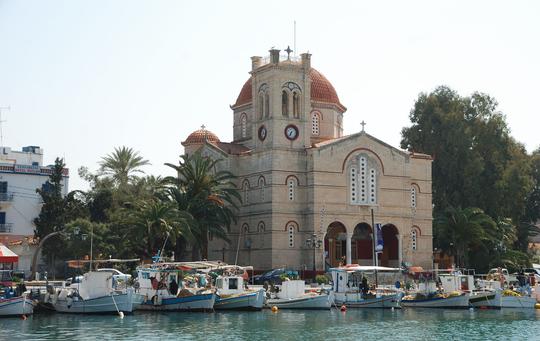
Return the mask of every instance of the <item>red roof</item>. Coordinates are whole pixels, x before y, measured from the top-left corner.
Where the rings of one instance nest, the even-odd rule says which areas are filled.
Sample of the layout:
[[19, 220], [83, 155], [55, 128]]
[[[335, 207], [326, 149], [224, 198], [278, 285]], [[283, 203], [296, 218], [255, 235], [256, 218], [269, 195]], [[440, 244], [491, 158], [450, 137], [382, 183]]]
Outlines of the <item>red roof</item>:
[[[347, 108], [340, 103], [339, 98], [335, 89], [325, 76], [315, 69], [311, 67], [309, 74], [311, 81], [311, 100], [326, 103], [334, 104], [341, 108], [344, 112]], [[252, 102], [252, 78], [250, 77], [243, 86], [234, 105], [232, 106], [238, 106]]]
[[18, 262], [18, 255], [16, 254], [5, 246], [4, 244], [0, 243], [0, 263], [14, 263]]
[[199, 129], [190, 134], [184, 142], [181, 144], [185, 146], [195, 144], [201, 144], [205, 142], [206, 141], [210, 143], [215, 144], [219, 143], [220, 141], [217, 135], [216, 135], [210, 131], [205, 129]]

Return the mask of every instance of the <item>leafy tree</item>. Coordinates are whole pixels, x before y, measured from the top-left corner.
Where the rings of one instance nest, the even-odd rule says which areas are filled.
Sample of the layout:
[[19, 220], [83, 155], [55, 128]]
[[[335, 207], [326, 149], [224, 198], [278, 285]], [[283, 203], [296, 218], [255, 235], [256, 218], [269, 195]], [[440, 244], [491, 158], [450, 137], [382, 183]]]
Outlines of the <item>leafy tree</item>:
[[208, 256], [208, 239], [209, 235], [228, 241], [227, 234], [231, 224], [236, 221], [234, 211], [237, 207], [236, 203], [241, 201], [240, 196], [233, 181], [236, 177], [228, 171], [218, 170], [218, 161], [203, 156], [199, 152], [189, 156], [185, 155], [181, 157], [178, 165], [166, 164], [177, 172], [177, 177], [170, 177], [166, 179], [169, 184], [168, 193], [171, 200], [175, 202], [179, 210], [189, 212], [194, 219], [191, 228], [192, 238], [192, 259], [198, 259], [201, 253], [205, 260]]
[[123, 187], [127, 185], [129, 181], [133, 180], [135, 173], [145, 173], [139, 168], [150, 164], [148, 160], [146, 160], [131, 148], [123, 146], [115, 149], [114, 152], [102, 158], [100, 165], [103, 174], [110, 176], [116, 185]]

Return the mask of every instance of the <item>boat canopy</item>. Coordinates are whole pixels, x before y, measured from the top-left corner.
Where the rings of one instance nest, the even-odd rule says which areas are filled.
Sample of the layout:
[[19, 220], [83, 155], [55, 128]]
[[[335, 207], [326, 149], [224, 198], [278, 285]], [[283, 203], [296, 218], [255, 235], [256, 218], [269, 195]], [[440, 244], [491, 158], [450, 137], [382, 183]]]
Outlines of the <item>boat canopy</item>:
[[17, 263], [19, 258], [17, 254], [16, 254], [4, 245], [5, 244], [0, 243], [0, 263]]
[[392, 271], [396, 272], [402, 270], [399, 268], [394, 268], [379, 266], [362, 266], [355, 264], [350, 264], [345, 266], [334, 268], [330, 268], [329, 271], [334, 271], [355, 272], [360, 272], [381, 271]]

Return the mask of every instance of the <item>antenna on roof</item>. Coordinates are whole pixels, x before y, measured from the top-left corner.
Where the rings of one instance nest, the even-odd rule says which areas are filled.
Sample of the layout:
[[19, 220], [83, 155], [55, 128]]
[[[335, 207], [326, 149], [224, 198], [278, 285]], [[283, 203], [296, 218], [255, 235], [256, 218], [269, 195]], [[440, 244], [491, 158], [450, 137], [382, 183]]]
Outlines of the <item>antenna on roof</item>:
[[4, 146], [3, 141], [3, 134], [2, 123], [5, 122], [6, 122], [6, 120], [2, 120], [2, 110], [10, 110], [10, 106], [6, 106], [8, 107], [0, 107], [0, 146]]

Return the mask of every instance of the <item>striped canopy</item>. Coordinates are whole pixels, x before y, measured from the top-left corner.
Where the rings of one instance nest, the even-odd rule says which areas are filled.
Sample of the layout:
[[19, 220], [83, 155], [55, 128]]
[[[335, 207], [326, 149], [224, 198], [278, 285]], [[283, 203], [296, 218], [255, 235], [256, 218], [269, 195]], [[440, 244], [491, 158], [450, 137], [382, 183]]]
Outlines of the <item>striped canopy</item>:
[[4, 244], [0, 243], [0, 263], [14, 263], [18, 262], [18, 255], [16, 254], [5, 246]]

